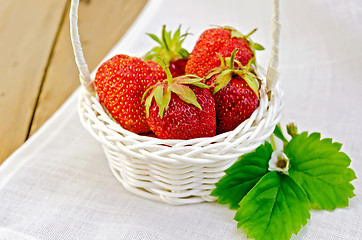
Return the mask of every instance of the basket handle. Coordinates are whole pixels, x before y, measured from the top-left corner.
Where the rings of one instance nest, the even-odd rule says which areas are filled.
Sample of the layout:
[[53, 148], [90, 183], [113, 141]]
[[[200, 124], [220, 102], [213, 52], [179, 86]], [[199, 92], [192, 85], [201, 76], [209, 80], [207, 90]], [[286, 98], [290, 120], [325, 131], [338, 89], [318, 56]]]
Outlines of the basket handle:
[[[80, 40], [78, 26], [78, 14], [79, 0], [71, 0], [70, 17], [70, 30], [71, 40], [75, 57], [75, 60], [79, 70], [80, 74], [80, 80], [81, 84], [86, 92], [90, 95], [94, 95], [95, 91], [93, 80], [91, 78], [87, 63], [86, 62], [83, 53]], [[266, 79], [267, 83], [267, 87], [269, 90], [273, 90], [278, 82], [279, 76], [278, 68], [279, 60], [279, 42], [280, 38], [279, 7], [279, 0], [273, 0], [272, 32], [272, 46], [271, 53], [268, 66]]]
[[278, 68], [279, 60], [279, 50], [280, 32], [280, 28], [279, 15], [280, 9], [279, 4], [279, 0], [273, 0], [273, 4], [272, 25], [272, 44], [271, 53], [268, 66], [266, 78], [267, 84], [267, 89], [273, 91], [278, 82], [279, 76]]
[[79, 0], [72, 0], [71, 2], [70, 15], [70, 32], [71, 40], [75, 57], [76, 64], [77, 64], [80, 75], [80, 81], [83, 88], [86, 92], [86, 93], [90, 95], [94, 95], [95, 93], [95, 89], [93, 81], [90, 75], [90, 70], [89, 72], [88, 66], [84, 57], [82, 49], [79, 35], [78, 24], [78, 12]]

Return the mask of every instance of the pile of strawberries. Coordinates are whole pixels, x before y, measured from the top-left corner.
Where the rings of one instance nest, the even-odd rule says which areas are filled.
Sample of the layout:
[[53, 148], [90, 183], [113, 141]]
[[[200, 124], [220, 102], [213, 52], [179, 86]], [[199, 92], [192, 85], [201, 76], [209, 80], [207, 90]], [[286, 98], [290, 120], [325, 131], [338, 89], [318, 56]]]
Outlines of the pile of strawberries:
[[153, 34], [147, 34], [159, 44], [146, 54], [143, 59], [124, 55], [117, 55], [103, 63], [97, 71], [95, 81], [96, 90], [100, 101], [110, 114], [123, 128], [138, 134], [145, 134], [164, 139], [187, 139], [203, 137], [209, 137], [232, 130], [249, 117], [259, 105], [259, 99], [260, 81], [255, 72], [255, 50], [263, 50], [262, 46], [252, 41], [249, 36], [256, 31], [254, 30], [246, 36], [231, 27], [214, 27], [203, 32], [196, 43], [191, 53], [181, 46], [188, 33], [182, 34], [179, 27], [172, 36], [171, 30], [167, 32], [164, 25], [161, 38]]

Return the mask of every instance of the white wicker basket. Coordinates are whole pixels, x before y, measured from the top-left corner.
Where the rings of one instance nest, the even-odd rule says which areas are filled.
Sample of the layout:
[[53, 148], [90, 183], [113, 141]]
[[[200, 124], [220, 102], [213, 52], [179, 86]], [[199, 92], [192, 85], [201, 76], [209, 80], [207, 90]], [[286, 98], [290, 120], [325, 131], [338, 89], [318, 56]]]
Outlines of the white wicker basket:
[[137, 135], [124, 129], [117, 123], [109, 117], [99, 102], [95, 92], [94, 86], [81, 48], [77, 25], [79, 0], [72, 0], [70, 17], [72, 42], [77, 65], [80, 72], [80, 78], [83, 88], [79, 97], [79, 112], [81, 120], [84, 126], [102, 145], [113, 173], [126, 189], [133, 193], [146, 198], [177, 205], [216, 200], [208, 194], [215, 188], [214, 184], [224, 175], [224, 171], [234, 163], [240, 155], [252, 151], [267, 139], [272, 133], [281, 116], [283, 94], [277, 85], [278, 77], [277, 67], [278, 63], [279, 22], [279, 0], [274, 0], [272, 24], [273, 28], [271, 56], [266, 78], [262, 74], [263, 83], [261, 91], [260, 105], [250, 118], [238, 126], [235, 130], [212, 137], [186, 140], [163, 140], [151, 137]]

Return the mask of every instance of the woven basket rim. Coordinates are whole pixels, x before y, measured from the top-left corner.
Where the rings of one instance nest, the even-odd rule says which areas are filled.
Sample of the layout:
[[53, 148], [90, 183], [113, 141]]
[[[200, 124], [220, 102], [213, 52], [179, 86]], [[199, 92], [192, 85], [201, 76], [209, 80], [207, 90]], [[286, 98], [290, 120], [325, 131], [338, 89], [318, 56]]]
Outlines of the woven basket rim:
[[[269, 126], [275, 126], [281, 118], [281, 110], [283, 107], [283, 91], [277, 86], [274, 90], [270, 101], [266, 93], [264, 93], [264, 101], [267, 99], [266, 103], [261, 103], [258, 109], [254, 111], [253, 115], [242, 123], [235, 129], [231, 131], [211, 137], [188, 139], [190, 140], [174, 139], [160, 139], [153, 137], [140, 135], [124, 129], [114, 120], [108, 115], [97, 99], [93, 96], [87, 95], [85, 91], [80, 91], [78, 108], [81, 121], [84, 126], [101, 144], [117, 151], [121, 149], [127, 155], [137, 155], [137, 157], [154, 159], [158, 162], [191, 163], [209, 163], [228, 160], [239, 157], [241, 153], [245, 153], [254, 149], [266, 139], [265, 134], [269, 134], [267, 137], [271, 135], [274, 129]], [[236, 140], [241, 142], [243, 137], [247, 140], [253, 136], [257, 130], [267, 132], [262, 136], [263, 141], [256, 141], [258, 144], [253, 143], [252, 147], [246, 144], [246, 148], [240, 148], [237, 153], [232, 146]], [[210, 151], [212, 152], [215, 147], [221, 148], [223, 150], [229, 148], [232, 152], [225, 151], [224, 155], [216, 157], [210, 156]], [[193, 157], [193, 152], [200, 152], [208, 157], [204, 159], [200, 157]], [[172, 158], [169, 157], [163, 158], [156, 154], [172, 154], [173, 150], [176, 152]], [[264, 115], [271, 111], [273, 116], [266, 116], [270, 119], [265, 119]], [[268, 123], [268, 125], [259, 125], [258, 123], [263, 121]], [[145, 149], [139, 150], [141, 148]]]

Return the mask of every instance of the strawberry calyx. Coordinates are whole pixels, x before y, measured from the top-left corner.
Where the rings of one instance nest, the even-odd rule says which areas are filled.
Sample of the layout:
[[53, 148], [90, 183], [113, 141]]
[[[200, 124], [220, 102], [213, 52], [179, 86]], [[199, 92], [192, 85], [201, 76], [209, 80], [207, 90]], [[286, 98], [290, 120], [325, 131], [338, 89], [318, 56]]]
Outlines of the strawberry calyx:
[[195, 75], [185, 75], [173, 78], [170, 71], [167, 66], [165, 69], [167, 75], [167, 79], [157, 83], [149, 88], [147, 90], [143, 95], [142, 102], [145, 101], [146, 113], [149, 117], [149, 110], [151, 105], [154, 98], [159, 109], [160, 118], [162, 119], [165, 111], [167, 108], [171, 100], [171, 94], [172, 92], [178, 95], [180, 99], [189, 104], [191, 104], [202, 110], [202, 108], [198, 102], [195, 94], [191, 88], [187, 85], [193, 85], [202, 88], [209, 88], [209, 86], [202, 82], [204, 79], [199, 77]]
[[256, 62], [255, 55], [256, 51], [261, 51], [265, 49], [261, 44], [253, 42], [253, 41], [250, 36], [257, 31], [257, 28], [253, 29], [251, 32], [246, 35], [243, 34], [234, 28], [230, 26], [222, 26], [224, 27], [219, 26], [217, 27], [221, 28], [232, 31], [231, 32], [231, 38], [240, 38], [244, 39], [247, 43], [253, 54], [254, 58], [253, 62], [256, 67]]
[[257, 43], [254, 43], [250, 37], [251, 35], [257, 31], [257, 28], [253, 29], [251, 32], [246, 35], [244, 35], [234, 28], [230, 26], [225, 26], [221, 28], [223, 28], [231, 31], [231, 38], [242, 38], [246, 40], [248, 42], [249, 46], [253, 51], [254, 54], [256, 49], [257, 50], [260, 51], [265, 49], [263, 46]]
[[148, 33], [146, 34], [160, 45], [155, 47], [145, 54], [145, 59], [154, 61], [162, 65], [163, 64], [169, 65], [171, 61], [176, 61], [180, 59], [187, 59], [189, 55], [189, 52], [181, 46], [185, 39], [190, 33], [187, 32], [181, 35], [181, 24], [178, 28], [173, 35], [171, 31], [166, 31], [166, 27], [164, 24], [162, 30], [161, 39], [154, 34]]
[[[257, 76], [254, 69], [251, 67], [253, 62], [255, 61], [254, 58], [250, 60], [247, 66], [243, 66], [240, 62], [235, 59], [235, 56], [238, 50], [239, 49], [234, 49], [230, 57], [224, 58], [218, 54], [221, 62], [220, 66], [213, 69], [207, 74], [205, 78], [209, 79], [216, 75], [217, 76], [213, 85], [214, 89], [213, 94], [215, 94], [219, 91], [227, 86], [232, 79], [236, 75], [245, 80], [248, 85], [255, 93], [259, 100], [259, 93], [260, 85], [261, 80]], [[235, 62], [237, 66], [235, 69]]]

